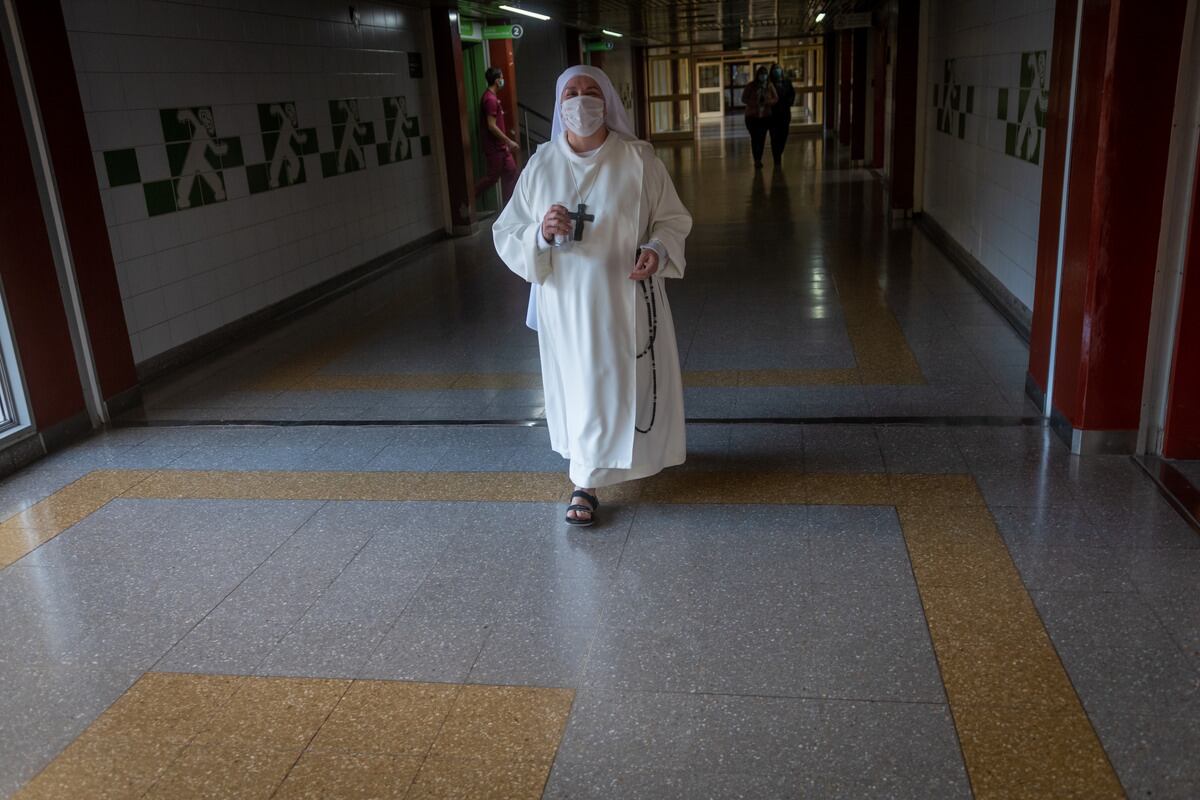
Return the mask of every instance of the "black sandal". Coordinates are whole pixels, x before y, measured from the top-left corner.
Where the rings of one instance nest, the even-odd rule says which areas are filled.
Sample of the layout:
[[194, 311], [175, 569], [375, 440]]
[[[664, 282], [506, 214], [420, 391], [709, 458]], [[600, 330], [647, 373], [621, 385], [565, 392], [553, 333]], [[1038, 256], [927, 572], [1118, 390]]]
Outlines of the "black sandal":
[[[591, 507], [581, 504], [570, 504], [567, 509], [568, 515], [565, 520], [568, 524], [581, 527], [591, 526], [595, 520], [595, 512], [599, 506], [599, 501], [597, 497], [582, 490], [577, 490], [571, 496], [571, 500], [581, 498], [591, 503]], [[569, 517], [571, 511], [580, 512], [586, 512], [590, 515], [586, 520]]]

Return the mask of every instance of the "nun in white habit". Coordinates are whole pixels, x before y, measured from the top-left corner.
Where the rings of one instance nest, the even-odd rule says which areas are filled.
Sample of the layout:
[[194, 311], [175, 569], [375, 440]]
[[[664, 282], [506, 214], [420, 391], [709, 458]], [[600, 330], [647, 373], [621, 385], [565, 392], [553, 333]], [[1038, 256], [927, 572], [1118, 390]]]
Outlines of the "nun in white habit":
[[574, 525], [591, 525], [598, 505], [597, 488], [652, 475], [686, 460], [682, 381], [673, 324], [664, 279], [684, 277], [684, 243], [693, 223], [665, 168], [648, 143], [636, 139], [614, 85], [600, 69], [578, 65], [559, 76], [551, 142], [539, 148], [521, 174], [512, 198], [493, 226], [494, 244], [505, 265], [532, 285], [529, 322], [538, 332], [547, 419], [553, 449], [570, 461], [569, 474], [576, 487], [565, 521]]

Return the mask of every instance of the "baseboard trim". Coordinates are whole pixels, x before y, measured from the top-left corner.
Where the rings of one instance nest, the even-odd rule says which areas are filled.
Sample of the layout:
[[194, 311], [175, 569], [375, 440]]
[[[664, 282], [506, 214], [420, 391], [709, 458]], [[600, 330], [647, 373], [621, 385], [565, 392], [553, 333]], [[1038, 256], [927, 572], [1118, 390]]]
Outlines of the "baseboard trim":
[[10, 442], [6, 442], [0, 454], [0, 479], [5, 478], [21, 470], [42, 458], [46, 455], [45, 445], [39, 435], [35, 432], [30, 432]]
[[336, 276], [185, 343], [145, 360], [136, 366], [140, 384], [157, 380], [201, 360], [215, 355], [235, 345], [265, 333], [287, 319], [321, 306], [402, 265], [416, 253], [448, 238], [445, 231], [435, 231]]
[[1184, 519], [1196, 532], [1200, 533], [1200, 488], [1193, 485], [1189, 479], [1169, 462], [1156, 456], [1144, 455], [1133, 459], [1156, 484], [1160, 492]]
[[41, 440], [46, 454], [52, 453], [85, 438], [93, 431], [91, 416], [85, 411], [61, 422], [39, 431], [38, 436]]
[[1032, 311], [1019, 300], [979, 261], [960, 244], [932, 217], [926, 212], [913, 215], [917, 225], [947, 256], [961, 272], [1005, 318], [1013, 328], [1027, 343], [1030, 339], [1032, 322]]
[[117, 417], [132, 409], [141, 405], [142, 395], [141, 385], [136, 385], [108, 398], [105, 402], [106, 411], [110, 420]]

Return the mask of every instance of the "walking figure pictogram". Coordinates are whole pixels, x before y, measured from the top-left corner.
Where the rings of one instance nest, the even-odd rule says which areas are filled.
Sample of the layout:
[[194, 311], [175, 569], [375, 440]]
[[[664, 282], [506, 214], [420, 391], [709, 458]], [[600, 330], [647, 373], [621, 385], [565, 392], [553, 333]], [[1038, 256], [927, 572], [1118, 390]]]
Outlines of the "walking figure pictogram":
[[302, 163], [297, 150], [308, 142], [308, 134], [299, 130], [297, 111], [294, 103], [272, 104], [269, 112], [279, 120], [279, 133], [269, 171], [269, 187], [274, 188], [280, 187], [280, 177], [286, 167], [286, 177], [288, 184], [296, 183], [301, 173]]
[[180, 109], [177, 113], [178, 121], [189, 126], [192, 137], [177, 184], [176, 197], [177, 207], [182, 210], [191, 207], [191, 195], [197, 176], [210, 188], [216, 200], [224, 200], [226, 196], [224, 185], [216, 169], [208, 160], [209, 152], [218, 157], [226, 155], [229, 149], [228, 144], [216, 140], [215, 124], [211, 111], [207, 109], [200, 109], [195, 113], [189, 109]]
[[356, 137], [367, 133], [367, 129], [359, 117], [357, 100], [338, 100], [338, 105], [346, 114], [346, 123], [344, 127], [338, 153], [338, 171], [342, 173], [346, 172], [348, 158], [353, 153], [357, 163], [356, 168], [366, 168], [366, 161], [364, 152]]

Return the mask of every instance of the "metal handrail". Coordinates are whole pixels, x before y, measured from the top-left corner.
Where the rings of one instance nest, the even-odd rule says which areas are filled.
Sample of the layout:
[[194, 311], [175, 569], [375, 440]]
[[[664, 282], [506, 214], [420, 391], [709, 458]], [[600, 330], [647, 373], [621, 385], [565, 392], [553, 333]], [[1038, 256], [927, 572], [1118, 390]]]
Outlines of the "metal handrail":
[[553, 124], [551, 119], [548, 117], [522, 103], [518, 103], [518, 109], [526, 115], [531, 115], [549, 124]]
[[521, 132], [524, 139], [524, 151], [528, 153], [532, 153], [533, 145], [546, 143], [548, 139], [539, 134], [534, 133], [531, 129], [529, 123], [529, 118], [531, 115], [552, 125], [551, 120], [538, 112], [522, 104], [518, 103], [518, 109], [522, 115], [522, 119]]

